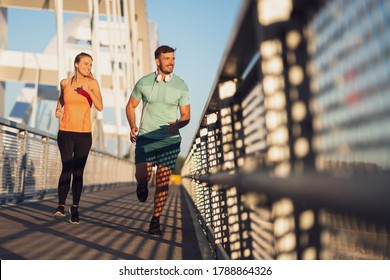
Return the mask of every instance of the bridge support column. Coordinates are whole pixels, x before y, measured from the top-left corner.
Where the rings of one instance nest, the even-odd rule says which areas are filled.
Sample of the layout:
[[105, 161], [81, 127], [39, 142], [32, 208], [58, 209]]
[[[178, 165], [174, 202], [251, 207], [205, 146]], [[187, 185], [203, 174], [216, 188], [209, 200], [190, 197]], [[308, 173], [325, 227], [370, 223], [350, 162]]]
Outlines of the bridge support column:
[[[2, 50], [6, 49], [7, 39], [7, 9], [5, 8], [0, 8], [0, 52], [1, 54]], [[4, 117], [4, 113], [5, 95], [5, 82], [1, 81], [0, 82], [0, 117]]]
[[[94, 76], [101, 86], [102, 83], [100, 67], [100, 59], [99, 55], [100, 51], [100, 41], [98, 29], [99, 27], [99, 0], [89, 0], [88, 2], [90, 22], [91, 24], [91, 32], [92, 36], [91, 40], [92, 44], [93, 60], [94, 70], [93, 68]], [[103, 114], [95, 109], [94, 108], [92, 112], [93, 138], [93, 148], [103, 151], [105, 148], [105, 144], [103, 126]]]
[[65, 76], [64, 57], [65, 59], [64, 46], [64, 29], [63, 8], [63, 0], [55, 0], [55, 13], [56, 17], [57, 37], [57, 41], [58, 63], [58, 93], [60, 89], [59, 86], [60, 82]]

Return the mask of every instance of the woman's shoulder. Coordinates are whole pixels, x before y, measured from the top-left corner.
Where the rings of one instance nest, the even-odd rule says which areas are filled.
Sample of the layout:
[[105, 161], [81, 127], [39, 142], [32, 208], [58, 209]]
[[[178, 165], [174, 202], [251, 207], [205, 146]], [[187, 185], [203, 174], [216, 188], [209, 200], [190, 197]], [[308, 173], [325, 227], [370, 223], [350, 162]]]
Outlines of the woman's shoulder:
[[66, 78], [62, 80], [61, 80], [60, 84], [62, 88], [66, 87], [69, 83], [70, 84], [72, 78]]
[[94, 78], [90, 78], [87, 82], [87, 84], [92, 85], [98, 85], [98, 81]]

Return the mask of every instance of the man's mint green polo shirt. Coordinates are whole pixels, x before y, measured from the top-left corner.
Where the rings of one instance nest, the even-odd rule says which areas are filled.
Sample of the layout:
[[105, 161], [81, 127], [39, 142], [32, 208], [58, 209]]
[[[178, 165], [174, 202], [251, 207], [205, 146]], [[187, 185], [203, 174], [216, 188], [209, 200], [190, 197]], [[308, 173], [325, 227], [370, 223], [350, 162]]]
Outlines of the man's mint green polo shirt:
[[179, 132], [177, 134], [173, 135], [168, 132], [169, 125], [168, 122], [175, 122], [178, 118], [178, 110], [179, 106], [189, 105], [189, 92], [188, 87], [184, 81], [179, 77], [173, 74], [168, 83], [163, 81], [157, 82], [156, 79], [156, 73], [152, 73], [141, 78], [136, 84], [133, 90], [132, 95], [135, 99], [143, 101], [143, 110], [141, 119], [140, 128], [138, 136], [142, 136], [153, 139], [162, 139], [170, 137], [173, 137], [181, 139]]

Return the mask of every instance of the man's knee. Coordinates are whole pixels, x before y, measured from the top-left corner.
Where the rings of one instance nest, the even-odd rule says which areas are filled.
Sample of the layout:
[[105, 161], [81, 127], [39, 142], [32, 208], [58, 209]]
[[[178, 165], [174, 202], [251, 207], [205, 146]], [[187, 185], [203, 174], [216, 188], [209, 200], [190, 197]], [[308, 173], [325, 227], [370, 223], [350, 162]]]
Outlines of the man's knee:
[[156, 183], [157, 187], [169, 186], [168, 185], [170, 180], [170, 176], [172, 172], [172, 170], [166, 167], [162, 166], [158, 166], [156, 176]]

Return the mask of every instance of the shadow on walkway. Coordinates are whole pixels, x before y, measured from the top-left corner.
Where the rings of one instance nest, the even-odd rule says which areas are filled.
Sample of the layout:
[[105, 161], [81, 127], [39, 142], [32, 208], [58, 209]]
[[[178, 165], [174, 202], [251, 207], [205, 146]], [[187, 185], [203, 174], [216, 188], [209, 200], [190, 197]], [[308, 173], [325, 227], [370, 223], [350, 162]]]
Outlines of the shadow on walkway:
[[[0, 207], [0, 259], [57, 260], [111, 260], [126, 259], [155, 260], [195, 260], [203, 258], [199, 247], [191, 214], [185, 199], [183, 190], [178, 186], [171, 186], [169, 197], [161, 220], [163, 235], [160, 237], [147, 234], [152, 211], [154, 188], [150, 190], [148, 201], [142, 204], [136, 199], [135, 186], [126, 187], [83, 193], [80, 204], [80, 225], [73, 225], [69, 223], [69, 213], [63, 218], [54, 218], [53, 214], [57, 204], [57, 198], [40, 201]], [[71, 203], [71, 198], [68, 197], [67, 204]]]

